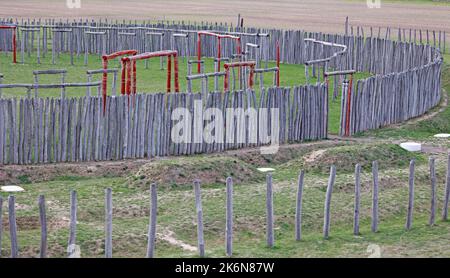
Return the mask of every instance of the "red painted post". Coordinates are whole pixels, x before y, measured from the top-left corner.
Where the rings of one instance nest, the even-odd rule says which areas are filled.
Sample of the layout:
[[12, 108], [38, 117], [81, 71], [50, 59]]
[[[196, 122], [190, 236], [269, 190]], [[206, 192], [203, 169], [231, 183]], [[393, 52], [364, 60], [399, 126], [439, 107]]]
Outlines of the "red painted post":
[[103, 70], [104, 70], [102, 78], [102, 88], [103, 106], [103, 112], [104, 114], [106, 110], [106, 106], [107, 88], [107, 76], [108, 60], [107, 60], [104, 55], [102, 58], [103, 66]]
[[241, 45], [241, 41], [240, 36], [237, 40], [237, 54], [240, 55], [242, 54], [241, 48], [242, 49]]
[[122, 58], [121, 61], [121, 67], [122, 65], [121, 72], [121, 94], [124, 95], [125, 95], [126, 83], [126, 62], [125, 58]]
[[17, 46], [16, 37], [16, 32], [17, 28], [18, 27], [14, 26], [13, 31], [13, 36], [12, 40], [13, 44], [13, 63], [16, 64], [17, 62], [17, 53], [16, 55], [17, 49], [16, 51]]
[[130, 95], [131, 93], [131, 85], [132, 71], [131, 64], [130, 60], [127, 60], [126, 64], [127, 78], [126, 91], [127, 95]]
[[[199, 31], [197, 34], [198, 38], [197, 39], [197, 48], [198, 60], [200, 61], [202, 57], [201, 56], [201, 35], [210, 36], [216, 37], [218, 41], [218, 52], [217, 56], [218, 60], [218, 68], [220, 69], [221, 48], [221, 39], [224, 38], [233, 39], [237, 41], [237, 50], [238, 54], [241, 54], [241, 42], [240, 37], [233, 36], [229, 35], [223, 35], [211, 32], [205, 31]], [[198, 73], [201, 73], [201, 66], [199, 62], [197, 66], [198, 68]]]
[[170, 54], [169, 56], [167, 56], [168, 61], [168, 65], [167, 80], [167, 93], [170, 93], [171, 91], [171, 69], [172, 71], [171, 67], [172, 59]]
[[249, 86], [251, 90], [253, 86], [254, 73], [255, 67], [255, 65], [251, 65], [250, 67], [249, 82]]
[[228, 89], [229, 69], [231, 67], [236, 67], [239, 69], [241, 69], [243, 67], [250, 67], [249, 84], [250, 88], [252, 88], [253, 84], [253, 79], [256, 62], [252, 61], [245, 61], [243, 62], [225, 63], [224, 66], [226, 73], [225, 71], [224, 86], [224, 91], [227, 91]]
[[17, 47], [16, 36], [17, 26], [12, 26], [8, 25], [6, 26], [0, 26], [0, 29], [12, 29], [12, 38], [13, 62], [14, 64], [17, 63], [17, 56], [16, 51], [17, 53]]
[[229, 73], [229, 68], [227, 64], [224, 65], [225, 70], [224, 85], [224, 92], [227, 92], [228, 91]]
[[137, 90], [137, 84], [136, 79], [137, 81], [136, 72], [136, 61], [134, 60], [132, 61], [133, 79], [133, 94], [136, 94]]
[[[103, 79], [102, 90], [104, 95], [107, 95], [107, 82], [107, 77], [108, 73], [107, 72], [108, 60], [110, 60], [121, 56], [128, 55], [135, 55], [137, 54], [137, 50], [122, 50], [124, 51], [120, 51], [107, 55], [102, 55], [104, 72], [103, 75]], [[121, 94], [125, 94], [126, 85], [126, 57], [121, 57], [122, 75]], [[106, 65], [105, 67], [105, 63], [106, 61]]]
[[[198, 36], [197, 39], [197, 47], [198, 61], [202, 60], [201, 59], [201, 33], [198, 33], [197, 36]], [[201, 67], [200, 63], [197, 63], [198, 71], [199, 74], [201, 71]]]
[[174, 79], [175, 85], [175, 92], [179, 93], [179, 84], [178, 67], [178, 55], [176, 54], [174, 54], [174, 75], [175, 81]]

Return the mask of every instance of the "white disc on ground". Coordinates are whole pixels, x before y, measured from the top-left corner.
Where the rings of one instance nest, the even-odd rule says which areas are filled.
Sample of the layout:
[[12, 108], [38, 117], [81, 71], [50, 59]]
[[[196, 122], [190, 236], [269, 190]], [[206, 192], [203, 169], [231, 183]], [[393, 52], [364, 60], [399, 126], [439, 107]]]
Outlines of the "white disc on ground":
[[402, 143], [401, 142], [400, 147], [408, 151], [413, 152], [417, 152], [422, 150], [421, 145], [420, 143], [410, 142], [405, 142], [407, 143]]
[[442, 133], [443, 134], [438, 134], [434, 135], [434, 137], [439, 138], [449, 138], [450, 136], [450, 134]]
[[18, 186], [2, 186], [1, 189], [1, 191], [6, 192], [21, 192], [25, 190], [22, 187]]
[[257, 170], [264, 173], [267, 172], [272, 172], [276, 170], [272, 168], [257, 168]]

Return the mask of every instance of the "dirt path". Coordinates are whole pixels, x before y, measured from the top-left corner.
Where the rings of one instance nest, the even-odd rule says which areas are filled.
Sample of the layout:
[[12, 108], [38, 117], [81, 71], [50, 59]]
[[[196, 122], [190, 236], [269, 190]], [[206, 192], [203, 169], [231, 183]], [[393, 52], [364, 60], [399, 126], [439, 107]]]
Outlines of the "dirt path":
[[302, 1], [294, 0], [211, 0], [131, 0], [127, 1], [113, 0], [81, 0], [81, 9], [69, 9], [66, 5], [66, 0], [1, 0], [0, 17], [20, 17], [87, 18], [106, 18], [149, 20], [161, 19], [210, 21], [215, 22], [236, 22], [238, 13], [241, 13], [245, 20], [245, 25], [252, 26], [287, 28], [327, 32], [343, 32], [343, 24], [346, 16], [350, 17], [351, 23], [366, 26], [384, 26], [437, 30], [445, 30], [450, 33], [450, 5], [386, 3], [382, 1], [381, 9], [368, 9], [366, 1], [360, 0], [347, 1], [339, 0], [306, 0]]
[[197, 247], [190, 245], [179, 240], [174, 237], [174, 232], [168, 230], [163, 233], [159, 234], [158, 232], [157, 237], [167, 242], [172, 245], [179, 247], [186, 251], [191, 252], [195, 252], [197, 251]]

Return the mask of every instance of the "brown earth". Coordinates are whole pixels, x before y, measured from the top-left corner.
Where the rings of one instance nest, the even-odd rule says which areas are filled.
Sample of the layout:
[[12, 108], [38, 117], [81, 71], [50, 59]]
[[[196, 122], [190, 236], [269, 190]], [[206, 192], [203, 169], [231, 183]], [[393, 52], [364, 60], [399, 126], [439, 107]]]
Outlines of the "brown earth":
[[[146, 181], [146, 176], [152, 176], [159, 184], [191, 184], [193, 179], [200, 178], [202, 182], [215, 183], [223, 183], [227, 176], [227, 172], [240, 174], [234, 177], [235, 181], [255, 181], [264, 176], [255, 169], [259, 167], [266, 167], [281, 164], [310, 152], [318, 148], [345, 145], [346, 142], [338, 140], [327, 140], [318, 142], [284, 145], [280, 146], [280, 150], [275, 155], [261, 155], [259, 148], [252, 148], [236, 150], [232, 150], [222, 153], [209, 154], [208, 157], [201, 156], [189, 158], [181, 157], [112, 161], [73, 163], [65, 163], [38, 165], [2, 165], [0, 169], [0, 185], [5, 185], [42, 182], [54, 180], [61, 177], [130, 177], [131, 184], [140, 184]], [[131, 212], [137, 211], [132, 208]]]
[[123, 161], [70, 163], [47, 164], [41, 165], [2, 165], [0, 169], [0, 185], [4, 185], [26, 183], [34, 183], [53, 180], [56, 178], [64, 176], [67, 177], [119, 177], [128, 176], [130, 172], [134, 172], [141, 166], [148, 162], [148, 160], [125, 160]]
[[172, 159], [161, 159], [150, 162], [141, 167], [130, 179], [130, 184], [139, 186], [144, 185], [150, 182], [156, 182], [158, 185], [169, 186], [192, 185], [192, 182], [197, 179], [206, 184], [221, 184], [225, 183], [227, 177], [231, 176], [236, 183], [248, 183], [257, 182], [263, 180], [264, 175], [257, 171], [256, 167], [236, 158], [225, 156], [217, 156], [199, 156], [190, 158], [180, 157]]
[[380, 9], [369, 9], [363, 0], [344, 1], [340, 0], [243, 0], [211, 0], [131, 0], [127, 1], [111, 0], [81, 0], [81, 9], [69, 9], [66, 5], [66, 0], [2, 0], [0, 6], [0, 17], [19, 17], [66, 18], [95, 18], [153, 20], [159, 20], [163, 19], [223, 22], [231, 22], [236, 25], [237, 14], [241, 13], [245, 20], [245, 25], [251, 26], [287, 28], [327, 32], [343, 32], [345, 16], [349, 16], [352, 24], [366, 26], [396, 27], [450, 31], [450, 4], [420, 4], [388, 3], [383, 0]]

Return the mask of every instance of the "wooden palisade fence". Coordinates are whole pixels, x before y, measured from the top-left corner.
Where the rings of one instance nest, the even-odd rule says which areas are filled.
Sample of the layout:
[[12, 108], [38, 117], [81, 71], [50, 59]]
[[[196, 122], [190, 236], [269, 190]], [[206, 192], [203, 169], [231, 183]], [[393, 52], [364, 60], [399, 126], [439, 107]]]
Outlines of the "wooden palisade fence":
[[[233, 149], [270, 144], [266, 139], [275, 124], [278, 128], [279, 143], [296, 142], [326, 138], [327, 134], [328, 109], [326, 87], [322, 84], [291, 88], [270, 88], [263, 91], [258, 103], [254, 91], [219, 93], [211, 93], [207, 95], [187, 93], [169, 94], [138, 94], [132, 97], [124, 96], [107, 98], [106, 113], [102, 113], [102, 98], [96, 97], [68, 98], [42, 98], [0, 99], [0, 164], [31, 164], [61, 162], [116, 160], [174, 155], [184, 155], [216, 152]], [[178, 143], [172, 141], [172, 129], [177, 122], [170, 117], [176, 108], [185, 108], [193, 113], [198, 100], [200, 113], [209, 108], [219, 108], [223, 115], [223, 131], [221, 141], [209, 142], [203, 140], [196, 142], [194, 133], [189, 141]], [[263, 108], [257, 122], [249, 121], [246, 115], [235, 116], [235, 124], [227, 123], [227, 108], [241, 108], [245, 110], [249, 108]], [[279, 112], [279, 121], [272, 124], [270, 108], [277, 108]], [[254, 139], [250, 138], [249, 129], [253, 129], [258, 136]], [[195, 117], [190, 117], [191, 128], [195, 126]], [[200, 130], [210, 121], [204, 120]], [[267, 133], [261, 133], [265, 124]], [[258, 126], [260, 132], [256, 132]]]

